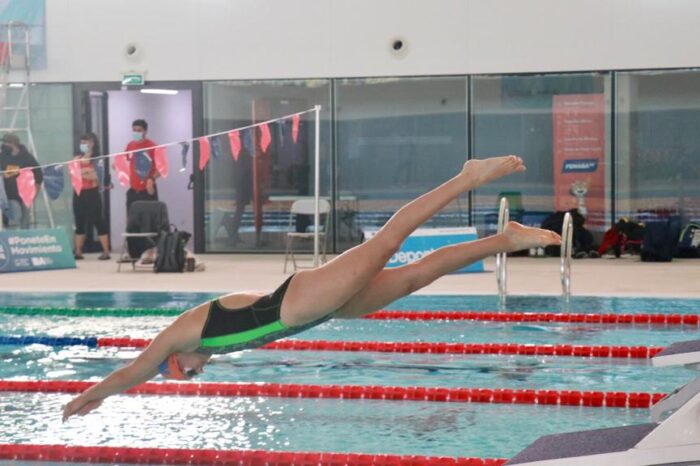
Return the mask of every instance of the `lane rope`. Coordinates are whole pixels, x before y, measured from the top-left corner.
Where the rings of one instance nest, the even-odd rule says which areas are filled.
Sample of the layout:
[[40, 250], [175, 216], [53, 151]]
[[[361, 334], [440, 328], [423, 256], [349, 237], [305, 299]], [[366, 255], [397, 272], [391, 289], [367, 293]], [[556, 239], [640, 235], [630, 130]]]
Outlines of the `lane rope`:
[[425, 465], [448, 466], [501, 466], [508, 460], [500, 459], [380, 454], [310, 452], [293, 452], [245, 450], [181, 449], [53, 445], [21, 444], [0, 444], [0, 459], [20, 461], [53, 461], [94, 463], [159, 464], [226, 465], [289, 466], [295, 465], [314, 466], [418, 466]]
[[[614, 325], [635, 325], [698, 326], [700, 322], [700, 315], [696, 314], [661, 313], [651, 314], [617, 314], [532, 312], [461, 311], [405, 311], [383, 310], [362, 317], [370, 320], [461, 321], [532, 323], [568, 323]], [[14, 315], [93, 317], [113, 317], [180, 316], [186, 309], [168, 308], [157, 309], [145, 308], [94, 308], [10, 307], [0, 307], [0, 313]]]
[[[629, 346], [544, 344], [492, 343], [452, 343], [430, 342], [388, 342], [366, 341], [280, 340], [260, 347], [265, 350], [310, 351], [366, 352], [436, 354], [489, 355], [555, 356], [597, 358], [649, 359], [664, 349], [663, 347]], [[23, 345], [40, 344], [50, 346], [86, 346], [90, 348], [105, 347], [130, 348], [144, 348], [150, 344], [151, 339], [142, 339], [102, 337], [54, 337], [32, 336], [0, 336], [0, 345]]]
[[[158, 395], [247, 397], [256, 396], [280, 398], [339, 399], [473, 403], [512, 404], [576, 406], [585, 407], [648, 408], [667, 395], [662, 393], [584, 391], [570, 390], [546, 390], [494, 388], [462, 388], [344, 385], [289, 384], [269, 383], [178, 383], [166, 382], [160, 383], [148, 382], [132, 388], [123, 393], [133, 395]], [[79, 381], [26, 381], [0, 380], [0, 392], [61, 393], [80, 393], [94, 385], [97, 382]]]

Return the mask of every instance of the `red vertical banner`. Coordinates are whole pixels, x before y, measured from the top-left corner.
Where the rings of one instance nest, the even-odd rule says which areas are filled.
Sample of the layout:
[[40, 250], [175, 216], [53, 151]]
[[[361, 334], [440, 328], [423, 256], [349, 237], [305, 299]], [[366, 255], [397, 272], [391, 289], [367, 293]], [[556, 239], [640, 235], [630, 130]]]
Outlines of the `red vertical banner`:
[[207, 137], [201, 137], [197, 139], [199, 146], [200, 151], [199, 154], [199, 167], [200, 171], [203, 171], [207, 164], [210, 158], [211, 150], [209, 141]]
[[588, 227], [605, 225], [606, 215], [605, 133], [605, 106], [603, 94], [570, 94], [553, 96], [553, 157], [555, 200], [555, 209], [560, 211], [578, 208], [579, 212], [586, 217]]
[[125, 187], [130, 185], [130, 172], [129, 163], [127, 159], [127, 154], [123, 153], [115, 156], [114, 159], [113, 166], [117, 173], [118, 180], [121, 186]]
[[71, 182], [74, 189], [76, 195], [80, 196], [82, 189], [82, 181], [81, 160], [74, 160], [68, 163], [71, 178]]
[[167, 152], [167, 147], [159, 147], [154, 150], [154, 162], [157, 170], [163, 178], [167, 178], [169, 170], [169, 166]]

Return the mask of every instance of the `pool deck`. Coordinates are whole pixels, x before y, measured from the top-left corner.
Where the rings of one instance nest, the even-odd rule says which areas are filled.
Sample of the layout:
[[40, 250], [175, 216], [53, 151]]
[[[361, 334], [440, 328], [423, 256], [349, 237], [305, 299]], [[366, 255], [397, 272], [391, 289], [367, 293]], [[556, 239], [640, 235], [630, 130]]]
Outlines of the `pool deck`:
[[[120, 274], [114, 261], [96, 261], [96, 255], [86, 255], [86, 260], [80, 261], [77, 269], [9, 274], [0, 274], [0, 292], [62, 291], [177, 291], [226, 292], [248, 290], [271, 290], [287, 277], [282, 273], [283, 255], [200, 255], [206, 266], [206, 271], [180, 274], [155, 274], [149, 271], [132, 272], [129, 265], [124, 265]], [[675, 260], [670, 263], [641, 263], [638, 257], [625, 257], [618, 259], [605, 257], [600, 259], [588, 259], [574, 260], [572, 266], [572, 291], [574, 295], [685, 297], [700, 298], [700, 260]], [[557, 295], [561, 293], [558, 258], [519, 258], [508, 259], [508, 290], [510, 294], [536, 294]], [[464, 274], [446, 276], [420, 291], [419, 294], [496, 294], [495, 259], [485, 260], [486, 273]]]

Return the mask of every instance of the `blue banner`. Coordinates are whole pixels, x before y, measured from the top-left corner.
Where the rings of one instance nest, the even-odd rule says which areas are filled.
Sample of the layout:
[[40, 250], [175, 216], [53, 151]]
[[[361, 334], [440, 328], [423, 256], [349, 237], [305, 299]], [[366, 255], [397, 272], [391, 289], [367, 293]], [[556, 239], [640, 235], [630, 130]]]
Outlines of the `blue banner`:
[[63, 229], [55, 229], [0, 231], [0, 273], [71, 268], [76, 268], [71, 246]]
[[[452, 228], [418, 229], [406, 239], [398, 252], [394, 254], [386, 265], [389, 268], [402, 266], [416, 261], [438, 249], [445, 246], [472, 241], [478, 239], [476, 228], [472, 227], [460, 227]], [[460, 273], [483, 272], [484, 268], [483, 261], [478, 261], [453, 273]], [[368, 239], [374, 235], [377, 231], [365, 231], [365, 237]]]

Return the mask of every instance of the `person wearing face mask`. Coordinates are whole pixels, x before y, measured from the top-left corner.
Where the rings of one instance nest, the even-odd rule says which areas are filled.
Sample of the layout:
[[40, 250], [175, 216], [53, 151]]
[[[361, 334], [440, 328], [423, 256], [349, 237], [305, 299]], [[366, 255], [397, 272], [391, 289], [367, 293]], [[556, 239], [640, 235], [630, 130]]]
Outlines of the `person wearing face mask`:
[[80, 160], [82, 187], [80, 194], [74, 192], [73, 201], [73, 208], [75, 224], [75, 259], [79, 260], [84, 258], [82, 254], [87, 231], [94, 226], [97, 232], [102, 251], [99, 260], [110, 260], [109, 247], [109, 238], [106, 223], [103, 217], [102, 204], [99, 188], [101, 182], [95, 162], [93, 158], [99, 155], [99, 142], [96, 135], [90, 132], [82, 136], [80, 140], [80, 154], [75, 156], [73, 160]]
[[[3, 178], [6, 195], [15, 218], [19, 215], [19, 225], [21, 229], [28, 229], [30, 225], [31, 212], [30, 208], [25, 205], [20, 196], [17, 184], [17, 179], [21, 169], [29, 167], [38, 167], [38, 163], [36, 159], [20, 141], [19, 137], [14, 133], [5, 133], [2, 139], [2, 149], [0, 153], [0, 168]], [[38, 193], [43, 181], [43, 171], [39, 168], [35, 168], [33, 172], [35, 179], [35, 185]]]
[[[142, 119], [138, 119], [132, 122], [132, 134], [133, 140], [129, 142], [126, 148], [128, 158], [130, 166], [130, 188], [127, 192], [127, 213], [132, 202], [143, 200], [147, 201], [152, 200], [158, 200], [157, 187], [155, 181], [159, 175], [155, 166], [155, 155], [153, 150], [146, 150], [157, 145], [155, 142], [147, 138], [148, 125], [146, 121]], [[151, 163], [149, 170], [144, 180], [138, 173], [137, 168], [137, 160], [140, 154], [149, 158]]]

